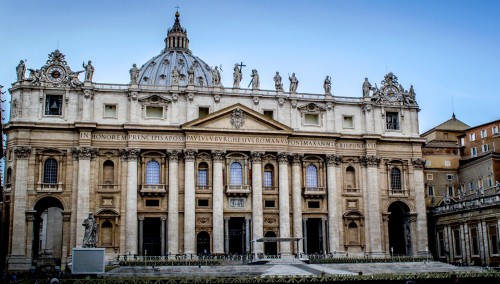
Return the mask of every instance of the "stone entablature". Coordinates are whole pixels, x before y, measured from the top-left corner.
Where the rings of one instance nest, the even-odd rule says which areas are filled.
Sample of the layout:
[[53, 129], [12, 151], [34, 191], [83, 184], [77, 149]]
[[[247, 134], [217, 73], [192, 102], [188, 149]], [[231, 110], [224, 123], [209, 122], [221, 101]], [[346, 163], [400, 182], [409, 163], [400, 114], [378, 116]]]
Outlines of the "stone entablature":
[[500, 193], [468, 200], [461, 201], [451, 204], [446, 204], [443, 200], [443, 204], [433, 209], [433, 214], [437, 216], [440, 215], [452, 214], [456, 214], [471, 211], [475, 211], [488, 208], [494, 206], [500, 206]]

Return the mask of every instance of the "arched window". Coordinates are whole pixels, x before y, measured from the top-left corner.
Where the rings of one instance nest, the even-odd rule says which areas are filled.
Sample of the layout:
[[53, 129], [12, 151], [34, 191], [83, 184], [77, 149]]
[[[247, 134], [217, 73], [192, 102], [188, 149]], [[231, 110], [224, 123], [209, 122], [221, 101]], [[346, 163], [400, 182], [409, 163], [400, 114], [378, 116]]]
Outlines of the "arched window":
[[108, 160], [103, 163], [103, 183], [106, 184], [114, 184], [114, 164], [112, 161]]
[[354, 189], [356, 188], [355, 169], [351, 166], [350, 166], [346, 168], [346, 177], [345, 184], [347, 189]]
[[158, 162], [153, 160], [151, 161], [149, 161], [146, 166], [146, 184], [160, 184], [160, 166]]
[[273, 180], [273, 175], [274, 169], [273, 165], [269, 164], [266, 164], [264, 168], [264, 187], [267, 188], [272, 189], [273, 185], [274, 185]]
[[6, 180], [6, 184], [11, 184], [12, 182], [12, 170], [10, 167], [7, 169]]
[[112, 246], [113, 244], [113, 234], [112, 236], [113, 227], [112, 223], [107, 220], [103, 222], [101, 226], [101, 233], [100, 231], [101, 237], [101, 246]]
[[391, 169], [391, 189], [394, 190], [400, 190], [402, 189], [401, 184], [401, 172], [399, 168], [394, 167], [394, 168]]
[[208, 186], [208, 164], [204, 162], [203, 162], [198, 165], [198, 186]]
[[58, 169], [57, 166], [57, 162], [54, 158], [50, 158], [45, 161], [44, 166], [44, 174], [43, 183], [50, 184], [56, 184], [57, 182], [57, 173]]
[[243, 177], [242, 165], [238, 162], [233, 162], [230, 167], [230, 185], [242, 185]]
[[318, 187], [318, 175], [317, 168], [313, 165], [308, 165], [306, 169], [306, 187], [310, 187], [315, 188], [313, 187]]

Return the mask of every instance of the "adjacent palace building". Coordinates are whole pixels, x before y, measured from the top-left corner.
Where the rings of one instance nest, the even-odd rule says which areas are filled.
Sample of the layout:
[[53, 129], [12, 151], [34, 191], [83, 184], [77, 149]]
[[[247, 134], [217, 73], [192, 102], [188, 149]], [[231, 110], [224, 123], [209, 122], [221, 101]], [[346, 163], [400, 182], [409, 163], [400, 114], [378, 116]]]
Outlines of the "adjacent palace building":
[[[177, 12], [174, 25], [168, 31], [163, 51], [139, 68], [134, 65], [130, 70], [130, 84], [105, 84], [92, 81], [94, 69], [90, 60], [79, 73], [72, 70], [59, 50], [50, 53], [46, 64], [25, 74], [26, 65], [22, 60], [17, 69], [18, 80], [12, 85], [10, 122], [4, 127], [7, 139], [4, 217], [9, 233], [7, 259], [9, 270], [27, 270], [32, 265], [51, 261], [64, 267], [70, 260], [72, 248], [82, 246], [85, 229], [83, 222], [92, 213], [98, 225], [97, 247], [105, 248], [107, 260], [121, 255], [242, 254], [295, 255], [326, 254], [379, 257], [426, 254], [428, 249], [422, 151], [425, 140], [419, 136], [418, 108], [413, 87], [405, 90], [393, 73], [385, 74], [379, 88], [371, 86], [367, 78], [361, 83], [358, 97], [332, 96], [329, 76], [324, 81], [324, 94], [298, 93], [295, 74], [288, 78], [285, 91], [278, 72], [274, 78], [276, 90], [260, 90], [258, 70], [251, 70], [252, 85], [250, 89], [241, 88], [242, 64], [233, 66], [233, 87], [222, 86], [219, 71], [191, 53], [186, 30], [181, 27]], [[255, 242], [265, 237], [276, 242]]]

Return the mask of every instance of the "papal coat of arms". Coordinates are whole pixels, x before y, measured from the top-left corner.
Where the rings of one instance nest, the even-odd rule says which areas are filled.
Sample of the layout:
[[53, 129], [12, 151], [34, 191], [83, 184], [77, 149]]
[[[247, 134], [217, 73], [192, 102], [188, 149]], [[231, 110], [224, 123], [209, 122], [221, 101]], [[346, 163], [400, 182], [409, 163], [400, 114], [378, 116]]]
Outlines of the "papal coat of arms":
[[239, 128], [243, 126], [244, 122], [244, 116], [243, 111], [239, 108], [235, 108], [231, 114], [231, 118], [230, 119], [231, 125], [238, 129]]

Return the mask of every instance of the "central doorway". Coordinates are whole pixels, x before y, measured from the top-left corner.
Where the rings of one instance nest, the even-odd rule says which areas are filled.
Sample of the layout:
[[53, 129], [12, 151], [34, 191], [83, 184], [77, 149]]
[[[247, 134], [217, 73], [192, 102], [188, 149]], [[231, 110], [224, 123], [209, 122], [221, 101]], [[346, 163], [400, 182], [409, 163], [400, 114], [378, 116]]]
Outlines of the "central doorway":
[[306, 222], [306, 227], [307, 234], [306, 236], [307, 240], [306, 251], [305, 249], [306, 254], [323, 254], [323, 241], [322, 222], [322, 218], [308, 218]]
[[412, 255], [411, 232], [409, 218], [409, 208], [405, 203], [398, 201], [391, 203], [387, 211], [390, 212], [388, 224], [389, 234], [389, 244], [391, 251], [394, 255]]
[[[277, 242], [265, 242], [264, 245], [264, 253], [267, 255], [277, 255]], [[269, 231], [265, 233], [264, 237], [277, 237], [275, 232]]]
[[207, 231], [202, 231], [198, 233], [197, 238], [197, 254], [200, 255], [209, 255], [210, 253], [210, 236]]
[[162, 256], [161, 249], [161, 218], [144, 218], [143, 229], [143, 254], [149, 256]]
[[241, 217], [231, 217], [229, 220], [229, 251], [227, 251], [231, 254], [245, 254], [245, 218]]
[[34, 217], [33, 228], [33, 244], [32, 248], [33, 258], [37, 263], [39, 265], [60, 265], [62, 256], [63, 222], [63, 217], [62, 213], [64, 210], [62, 203], [56, 198], [48, 196], [50, 197], [44, 197], [35, 204], [34, 208], [36, 212]]

